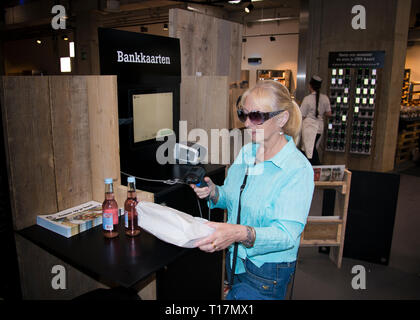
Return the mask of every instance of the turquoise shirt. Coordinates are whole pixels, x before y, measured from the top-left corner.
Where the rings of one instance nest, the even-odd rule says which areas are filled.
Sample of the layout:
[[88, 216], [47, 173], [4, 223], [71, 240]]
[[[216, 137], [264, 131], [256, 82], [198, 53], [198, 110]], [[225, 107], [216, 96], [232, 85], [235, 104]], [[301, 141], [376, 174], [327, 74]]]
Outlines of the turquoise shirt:
[[[286, 262], [292, 262], [296, 260], [301, 234], [305, 226], [312, 199], [314, 188], [313, 168], [306, 158], [296, 147], [292, 138], [285, 135], [288, 142], [273, 158], [254, 165], [257, 150], [260, 145], [253, 143], [249, 143], [242, 148], [234, 162], [230, 167], [223, 186], [217, 186], [219, 193], [218, 203], [209, 202], [210, 208], [217, 208], [226, 209], [228, 213], [228, 223], [236, 224], [240, 189], [248, 167], [248, 180], [241, 197], [241, 225], [248, 225], [254, 227], [256, 232], [256, 239], [253, 247], [247, 248], [239, 243], [236, 273], [246, 272], [241, 259], [249, 258], [258, 267], [267, 262], [277, 263]], [[231, 264], [233, 259], [233, 244], [229, 249], [231, 253]]]

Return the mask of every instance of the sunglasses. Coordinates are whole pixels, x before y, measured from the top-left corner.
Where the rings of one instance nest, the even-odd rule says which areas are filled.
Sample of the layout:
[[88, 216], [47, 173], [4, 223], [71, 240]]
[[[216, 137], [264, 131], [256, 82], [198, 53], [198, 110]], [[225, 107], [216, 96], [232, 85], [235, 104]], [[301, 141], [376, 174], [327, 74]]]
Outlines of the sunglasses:
[[281, 110], [273, 112], [266, 112], [254, 111], [247, 113], [244, 112], [243, 109], [237, 109], [237, 114], [240, 121], [244, 123], [244, 121], [245, 123], [247, 118], [249, 118], [250, 122], [254, 124], [254, 125], [258, 125], [262, 124], [266, 121], [286, 110]]

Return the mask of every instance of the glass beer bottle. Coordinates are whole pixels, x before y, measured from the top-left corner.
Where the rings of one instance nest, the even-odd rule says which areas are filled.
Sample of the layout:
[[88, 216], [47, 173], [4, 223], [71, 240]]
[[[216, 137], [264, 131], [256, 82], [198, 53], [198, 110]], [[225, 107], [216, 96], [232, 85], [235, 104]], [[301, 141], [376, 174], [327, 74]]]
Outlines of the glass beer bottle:
[[135, 177], [128, 177], [127, 180], [128, 184], [127, 191], [127, 198], [124, 204], [125, 228], [125, 234], [129, 236], [135, 236], [139, 235], [140, 231], [140, 227], [138, 225], [138, 215], [136, 210], [137, 200], [136, 188], [135, 181]]
[[113, 182], [112, 178], [105, 178], [105, 199], [102, 205], [102, 215], [103, 229], [103, 233], [106, 238], [114, 238], [118, 236], [118, 206], [114, 195]]

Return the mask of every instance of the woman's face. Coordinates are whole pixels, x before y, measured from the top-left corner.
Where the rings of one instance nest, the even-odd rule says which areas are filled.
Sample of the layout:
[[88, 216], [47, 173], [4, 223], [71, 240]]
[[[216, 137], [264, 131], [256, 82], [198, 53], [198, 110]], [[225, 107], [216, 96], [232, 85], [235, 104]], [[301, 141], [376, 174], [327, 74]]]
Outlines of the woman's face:
[[[271, 139], [275, 136], [279, 136], [279, 128], [277, 123], [278, 115], [272, 118], [259, 125], [253, 124], [248, 116], [244, 124], [246, 128], [252, 130], [252, 142], [261, 143], [267, 141]], [[266, 110], [264, 109], [256, 103], [254, 98], [251, 93], [246, 99], [242, 107], [245, 113], [248, 113], [254, 111], [266, 112], [270, 112], [270, 110]], [[263, 132], [258, 131], [258, 134], [257, 129], [263, 130]]]

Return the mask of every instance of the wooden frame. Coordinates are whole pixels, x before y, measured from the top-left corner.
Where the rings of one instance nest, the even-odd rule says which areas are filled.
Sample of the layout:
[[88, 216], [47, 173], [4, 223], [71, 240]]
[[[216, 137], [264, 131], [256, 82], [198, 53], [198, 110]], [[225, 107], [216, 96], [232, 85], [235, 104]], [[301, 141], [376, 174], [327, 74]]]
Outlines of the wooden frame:
[[341, 268], [346, 226], [348, 206], [351, 182], [351, 173], [349, 170], [345, 169], [343, 181], [325, 182], [315, 182], [315, 188], [324, 189], [335, 189], [336, 195], [334, 213], [334, 217], [328, 216], [309, 216], [304, 230], [301, 237], [301, 241], [300, 245], [304, 247], [323, 246], [327, 246], [331, 247], [329, 258], [336, 264], [338, 268]]

